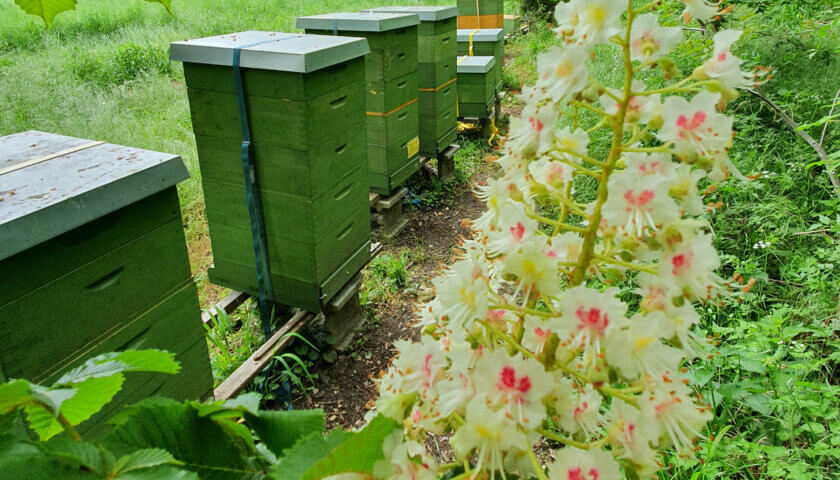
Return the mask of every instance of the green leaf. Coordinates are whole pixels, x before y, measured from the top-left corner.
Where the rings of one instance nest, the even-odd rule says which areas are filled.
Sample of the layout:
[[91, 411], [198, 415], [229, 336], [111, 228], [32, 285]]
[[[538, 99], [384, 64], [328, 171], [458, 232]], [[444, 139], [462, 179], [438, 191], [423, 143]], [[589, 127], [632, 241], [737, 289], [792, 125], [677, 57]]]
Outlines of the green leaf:
[[76, 467], [68, 466], [54, 461], [43, 452], [38, 446], [8, 434], [7, 436], [0, 436], [0, 470], [3, 480], [18, 480], [51, 479], [71, 480], [93, 478]]
[[246, 415], [247, 423], [255, 432], [260, 439], [273, 454], [279, 457], [283, 451], [291, 447], [301, 438], [314, 432], [323, 433], [325, 428], [325, 416], [323, 410], [296, 410], [292, 411], [262, 411], [255, 415], [251, 414]]
[[389, 418], [379, 415], [372, 420], [362, 431], [352, 434], [352, 436], [306, 472], [303, 480], [316, 480], [341, 473], [372, 473], [374, 465], [377, 461], [384, 458], [383, 443], [386, 437], [400, 426], [397, 422]]
[[146, 1], [154, 3], [159, 3], [164, 6], [164, 7], [169, 14], [172, 15], [172, 4], [171, 6], [172, 1], [170, 0], [146, 0]]
[[0, 384], [0, 415], [6, 415], [16, 410], [24, 403], [32, 399], [32, 392], [29, 381], [21, 380], [13, 380], [7, 383]]
[[175, 461], [174, 457], [166, 451], [161, 449], [142, 449], [120, 458], [117, 462], [113, 473], [120, 475], [136, 470], [144, 469], [172, 463]]
[[[85, 381], [74, 385], [75, 394], [61, 404], [61, 412], [71, 425], [75, 426], [88, 419], [95, 414], [115, 396], [120, 390], [125, 377], [119, 373], [108, 377], [96, 378], [90, 378]], [[29, 406], [24, 409], [31, 428], [44, 441], [63, 431], [62, 427], [53, 415], [45, 409], [39, 407]]]
[[350, 438], [353, 434], [337, 428], [325, 436], [321, 433], [315, 432], [298, 440], [293, 447], [285, 451], [285, 456], [279, 459], [278, 463], [271, 470], [272, 478], [287, 480], [297, 480], [302, 478], [308, 469], [325, 457], [342, 443]]
[[17, 5], [26, 13], [37, 16], [45, 21], [46, 27], [50, 28], [55, 17], [62, 12], [75, 9], [76, 5], [76, 0], [14, 0]]
[[152, 398], [141, 401], [113, 418], [114, 429], [105, 442], [117, 448], [130, 450], [155, 448], [166, 450], [178, 461], [188, 465], [188, 469], [197, 473], [202, 480], [241, 478], [263, 478], [255, 468], [249, 458], [258, 454], [248, 443], [230, 431], [224, 424], [234, 422], [226, 418], [218, 419], [207, 416], [199, 416], [196, 404], [190, 403], [182, 404], [170, 399]]
[[375, 462], [383, 458], [383, 441], [388, 435], [401, 426], [396, 422], [379, 414], [359, 433], [350, 433], [337, 429], [326, 436], [314, 433], [302, 438], [291, 448], [285, 451], [285, 455], [271, 471], [273, 477], [285, 480], [315, 480], [343, 473], [371, 473]]
[[88, 360], [82, 365], [67, 372], [54, 384], [58, 386], [71, 385], [93, 378], [99, 378], [125, 372], [151, 372], [171, 374], [177, 374], [181, 367], [174, 358], [173, 353], [150, 349], [148, 350], [129, 350], [117, 353], [107, 353]]
[[197, 474], [177, 468], [168, 466], [157, 467], [129, 472], [115, 477], [115, 480], [200, 480]]

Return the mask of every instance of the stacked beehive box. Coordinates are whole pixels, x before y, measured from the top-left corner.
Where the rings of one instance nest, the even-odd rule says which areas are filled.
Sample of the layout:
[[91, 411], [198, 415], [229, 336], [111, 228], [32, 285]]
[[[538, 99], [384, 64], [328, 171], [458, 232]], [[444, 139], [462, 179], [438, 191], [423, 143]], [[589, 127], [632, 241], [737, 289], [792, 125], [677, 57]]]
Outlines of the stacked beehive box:
[[467, 29], [504, 28], [504, 0], [458, 0], [457, 5], [459, 10], [458, 23], [458, 29]]
[[297, 18], [297, 27], [305, 29], [306, 33], [367, 38], [371, 51], [365, 59], [365, 73], [367, 89], [367, 133], [369, 176], [370, 189], [385, 196], [391, 194], [419, 169], [419, 125], [417, 87], [418, 52], [417, 35], [418, 16], [414, 14], [361, 12], [357, 13], [339, 13], [302, 17]]
[[364, 55], [369, 51], [365, 39], [252, 31], [173, 43], [170, 58], [183, 62], [198, 153], [214, 263], [208, 274], [212, 283], [255, 294], [259, 290], [241, 154], [243, 134], [232, 66], [233, 50], [239, 48], [243, 96], [250, 127], [257, 184], [261, 200], [274, 301], [317, 312], [363, 267], [369, 256], [370, 233], [365, 132]]
[[522, 33], [522, 27], [521, 16], [517, 15], [504, 15], [504, 31], [506, 35], [516, 35]]
[[494, 108], [496, 88], [493, 72], [495, 65], [495, 58], [491, 56], [463, 56], [458, 59], [457, 67], [458, 71], [458, 88], [459, 116], [463, 118], [474, 118], [483, 119], [492, 118]]
[[418, 75], [420, 154], [433, 159], [455, 140], [457, 123], [456, 105], [457, 101], [457, 75], [455, 62], [457, 57], [456, 34], [457, 29], [456, 20], [458, 7], [434, 6], [381, 7], [369, 10], [373, 12], [398, 13], [413, 13], [418, 15], [420, 23], [418, 27]]
[[0, 366], [0, 378], [24, 378], [37, 383], [52, 384], [62, 373], [99, 354], [130, 349], [157, 348], [174, 352], [182, 368], [178, 375], [138, 374], [128, 376], [121, 392], [101, 412], [78, 427], [82, 433], [101, 431], [105, 419], [124, 405], [155, 394], [182, 399], [207, 398], [213, 386], [196, 289], [192, 281], [175, 184], [190, 176], [178, 156], [40, 132], [29, 131], [0, 138], [0, 276], [4, 282], [0, 294]]
[[460, 29], [457, 31], [458, 51], [458, 55], [493, 56], [496, 60], [492, 73], [495, 87], [500, 91], [502, 86], [502, 68], [504, 57], [504, 29], [500, 28], [493, 28], [491, 29]]

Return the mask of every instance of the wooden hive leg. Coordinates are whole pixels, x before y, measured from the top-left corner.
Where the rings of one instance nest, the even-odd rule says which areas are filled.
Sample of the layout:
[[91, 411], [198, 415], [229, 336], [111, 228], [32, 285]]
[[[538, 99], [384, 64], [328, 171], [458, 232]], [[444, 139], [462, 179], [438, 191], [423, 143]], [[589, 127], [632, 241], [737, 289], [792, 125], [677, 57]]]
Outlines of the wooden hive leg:
[[350, 344], [357, 328], [361, 326], [364, 322], [360, 301], [359, 292], [362, 282], [362, 276], [359, 274], [352, 280], [324, 307], [323, 316], [323, 326], [327, 333], [336, 339], [335, 348], [340, 351], [346, 350]]
[[379, 200], [375, 207], [379, 215], [379, 219], [383, 230], [383, 237], [388, 240], [394, 239], [405, 227], [409, 221], [404, 217], [402, 205], [402, 199], [408, 192], [406, 187], [400, 188], [390, 196]]
[[454, 161], [455, 153], [460, 149], [460, 145], [452, 144], [439, 153], [437, 157], [438, 177], [440, 181], [448, 181], [455, 178], [455, 165]]

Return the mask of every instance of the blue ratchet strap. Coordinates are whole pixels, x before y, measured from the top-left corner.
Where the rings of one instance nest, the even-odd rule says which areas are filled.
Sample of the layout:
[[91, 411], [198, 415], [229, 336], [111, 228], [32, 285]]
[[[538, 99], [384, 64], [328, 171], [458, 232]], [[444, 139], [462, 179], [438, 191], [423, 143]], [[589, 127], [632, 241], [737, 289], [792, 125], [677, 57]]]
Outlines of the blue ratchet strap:
[[338, 26], [339, 20], [337, 16], [333, 18], [333, 24], [332, 33], [334, 36], [338, 35]]
[[247, 109], [244, 94], [240, 65], [241, 49], [296, 37], [288, 36], [263, 41], [235, 47], [233, 51], [233, 60], [232, 64], [243, 139], [241, 146], [241, 159], [245, 183], [246, 197], [249, 213], [259, 293], [259, 307], [262, 327], [267, 341], [271, 332], [271, 318], [272, 310], [269, 302], [273, 303], [274, 299], [264, 222], [261, 200], [257, 184]]

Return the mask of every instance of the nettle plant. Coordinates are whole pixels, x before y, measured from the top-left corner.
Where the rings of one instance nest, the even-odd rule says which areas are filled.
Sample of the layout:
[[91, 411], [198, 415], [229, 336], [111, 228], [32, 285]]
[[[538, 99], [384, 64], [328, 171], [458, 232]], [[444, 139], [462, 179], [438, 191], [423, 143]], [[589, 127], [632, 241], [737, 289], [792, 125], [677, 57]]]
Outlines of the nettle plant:
[[[731, 282], [715, 274], [720, 264], [704, 214], [706, 210], [698, 182], [715, 183], [737, 172], [726, 154], [733, 140], [733, 119], [721, 112], [737, 94], [735, 89], [751, 87], [764, 80], [765, 71], [745, 72], [730, 49], [742, 32], [724, 30], [715, 35], [712, 56], [684, 78], [667, 55], [683, 38], [682, 28], [660, 26], [657, 1], [634, 8], [633, 0], [576, 0], [556, 6], [558, 46], [538, 56], [538, 81], [519, 95], [526, 105], [520, 117], [511, 119], [510, 133], [498, 162], [504, 173], [478, 190], [488, 210], [473, 222], [474, 237], [463, 242], [463, 257], [434, 281], [437, 297], [420, 310], [424, 336], [420, 343], [401, 342], [399, 355], [381, 380], [377, 411], [405, 423], [403, 436], [385, 445], [386, 464], [377, 473], [384, 478], [432, 478], [443, 473], [460, 478], [517, 477], [564, 480], [652, 479], [662, 467], [665, 450], [689, 457], [712, 414], [683, 375], [682, 362], [709, 351], [709, 341], [696, 327], [700, 319], [692, 304], [710, 302], [748, 287], [737, 274]], [[607, 45], [621, 50], [619, 68], [624, 71], [621, 88], [608, 88], [592, 76], [586, 61]], [[438, 467], [426, 457], [422, 445], [426, 433], [448, 434], [457, 462]], [[705, 0], [685, 1], [685, 19], [708, 20], [723, 13]], [[544, 466], [533, 450], [544, 438], [563, 445]], [[618, 288], [604, 286], [617, 281], [632, 283], [636, 296], [627, 302], [617, 296]], [[585, 200], [584, 177], [597, 184], [594, 200]], [[648, 90], [641, 79], [666, 85]]]

